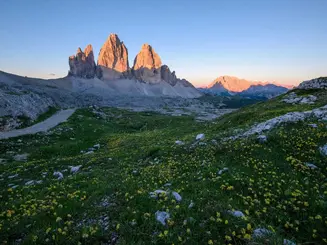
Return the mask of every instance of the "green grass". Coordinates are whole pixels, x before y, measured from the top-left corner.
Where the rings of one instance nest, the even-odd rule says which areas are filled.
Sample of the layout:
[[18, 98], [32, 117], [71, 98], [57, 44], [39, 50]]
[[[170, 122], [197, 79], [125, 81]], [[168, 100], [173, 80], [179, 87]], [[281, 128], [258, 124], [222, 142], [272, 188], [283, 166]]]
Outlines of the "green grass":
[[223, 96], [209, 95], [205, 95], [197, 99], [200, 100], [200, 101], [210, 103], [216, 106], [221, 106], [221, 102], [222, 103], [225, 105], [224, 108], [229, 108], [234, 109], [244, 107], [250, 105], [255, 104], [264, 100], [267, 100], [265, 99], [254, 99], [241, 97], [236, 95], [237, 96]]
[[38, 118], [33, 121], [29, 118], [25, 116], [19, 116], [18, 118], [22, 124], [21, 124], [19, 128], [25, 128], [33, 125], [43, 121], [55, 114], [59, 109], [55, 107], [49, 107], [47, 111], [39, 115]]
[[49, 107], [49, 109], [44, 113], [38, 116], [38, 117], [34, 122], [33, 120], [33, 124], [35, 124], [43, 121], [55, 114], [59, 109], [55, 107]]
[[[282, 126], [268, 133], [268, 143], [259, 144], [254, 137], [233, 141], [218, 141], [229, 134], [236, 128], [246, 128], [252, 124], [290, 111], [307, 110], [327, 102], [321, 94], [316, 105], [291, 105], [280, 102], [280, 98], [246, 107], [237, 112], [226, 115], [214, 122], [198, 123], [190, 116], [174, 117], [151, 112], [133, 112], [111, 108], [103, 108], [106, 118], [100, 119], [89, 109], [78, 109], [69, 120], [55, 128], [50, 135], [31, 135], [7, 140], [0, 141], [0, 158], [8, 159], [8, 163], [0, 165], [0, 205], [0, 242], [12, 244], [19, 238], [22, 244], [109, 244], [170, 244], [282, 244], [283, 239], [288, 239], [300, 244], [322, 244], [327, 237], [327, 181], [326, 158], [320, 154], [319, 147], [327, 143], [326, 122], [318, 122], [313, 119], [304, 122]], [[156, 199], [150, 198], [149, 193], [157, 189], [177, 191], [183, 198], [179, 204], [170, 194], [160, 196]], [[154, 219], [157, 210], [170, 212], [170, 217], [165, 227]], [[271, 231], [270, 236], [260, 239], [252, 237], [253, 231], [260, 226]], [[14, 161], [10, 152], [30, 154], [27, 162]], [[206, 133], [205, 145], [193, 145], [197, 133]], [[98, 143], [102, 146], [91, 155], [79, 153]], [[234, 218], [228, 211], [233, 209], [243, 211], [245, 218]], [[70, 174], [69, 166], [83, 165], [79, 173]], [[29, 186], [23, 185], [30, 180], [44, 180], [41, 184]], [[53, 176], [53, 171], [61, 171], [65, 178], [60, 181]], [[314, 163], [320, 169], [312, 170], [305, 166], [306, 161]], [[227, 166], [228, 171], [219, 176], [216, 172]], [[175, 140], [185, 141], [185, 146], [177, 146]], [[309, 127], [307, 123], [318, 123], [318, 128]], [[8, 184], [19, 185], [15, 189]], [[195, 207], [188, 207], [192, 201]], [[211, 139], [218, 140], [216, 145]], [[17, 174], [15, 178], [7, 178]]]

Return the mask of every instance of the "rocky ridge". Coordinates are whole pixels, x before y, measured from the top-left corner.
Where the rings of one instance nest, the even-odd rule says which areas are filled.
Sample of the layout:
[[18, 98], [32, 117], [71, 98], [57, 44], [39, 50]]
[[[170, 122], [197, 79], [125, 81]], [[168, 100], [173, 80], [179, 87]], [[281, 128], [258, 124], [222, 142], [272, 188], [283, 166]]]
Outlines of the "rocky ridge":
[[302, 82], [297, 88], [300, 89], [327, 89], [327, 77], [319, 77], [321, 78], [317, 78], [310, 80]]
[[217, 95], [239, 95], [245, 97], [250, 97], [271, 98], [279, 95], [288, 91], [292, 86], [265, 82], [258, 82], [250, 81], [231, 76], [221, 76], [216, 79], [210, 84], [205, 88], [199, 88], [199, 90], [205, 93]]
[[92, 45], [89, 44], [85, 49], [84, 52], [79, 47], [76, 54], [77, 55], [70, 56], [69, 59], [69, 68], [70, 66], [69, 74], [70, 76], [74, 76], [83, 78], [87, 78], [87, 79], [95, 77], [96, 67], [94, 59], [94, 57]]
[[90, 44], [83, 53], [79, 48], [76, 55], [69, 58], [69, 62], [70, 70], [68, 75], [83, 78], [91, 78], [96, 77], [102, 80], [107, 81], [122, 79], [128, 79], [150, 84], [158, 84], [165, 82], [173, 87], [177, 85], [181, 87], [193, 87], [193, 85], [186, 80], [177, 78], [175, 72], [171, 72], [167, 65], [163, 65], [160, 56], [155, 51], [151, 45], [147, 44], [143, 44], [140, 51], [135, 57], [133, 67], [129, 68], [128, 55], [128, 51], [125, 45], [116, 34], [110, 34], [108, 38], [100, 50], [97, 63], [97, 67], [95, 64], [92, 47]]

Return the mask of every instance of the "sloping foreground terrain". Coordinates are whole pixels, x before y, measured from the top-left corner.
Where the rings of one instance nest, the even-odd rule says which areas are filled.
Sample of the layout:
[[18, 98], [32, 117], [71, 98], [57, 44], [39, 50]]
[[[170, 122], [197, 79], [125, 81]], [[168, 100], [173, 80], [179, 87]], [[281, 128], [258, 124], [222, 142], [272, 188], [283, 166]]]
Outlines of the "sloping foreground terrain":
[[[226, 113], [223, 111], [217, 112], [216, 108], [209, 103], [192, 98], [202, 95], [193, 87], [185, 87], [175, 84], [173, 94], [166, 82], [160, 85], [156, 84], [149, 84], [127, 79], [122, 79], [115, 81], [104, 81], [97, 78], [89, 79], [74, 77], [68, 77], [48, 80], [18, 76], [0, 71], [0, 131], [7, 131], [24, 126], [27, 126], [36, 121], [46, 113], [48, 117], [58, 109], [87, 107], [92, 105], [103, 106], [110, 106], [136, 110], [149, 110], [158, 111], [171, 114], [180, 113], [180, 108], [184, 108], [188, 107], [190, 113], [206, 114], [210, 117], [215, 117], [212, 113], [217, 114]], [[161, 93], [157, 94], [160, 89]], [[168, 106], [171, 110], [167, 110]]]
[[[20, 137], [0, 141], [0, 241], [4, 244], [322, 244], [327, 242], [327, 168], [326, 164], [327, 144], [326, 114], [327, 90], [314, 89], [310, 90], [296, 90], [268, 101], [249, 106], [221, 117], [215, 121], [198, 123], [190, 116], [177, 117], [149, 112], [132, 112], [120, 109], [106, 108], [95, 108], [79, 109], [65, 122], [46, 133]], [[266, 121], [275, 118], [279, 122]], [[252, 134], [253, 130], [261, 135]]]

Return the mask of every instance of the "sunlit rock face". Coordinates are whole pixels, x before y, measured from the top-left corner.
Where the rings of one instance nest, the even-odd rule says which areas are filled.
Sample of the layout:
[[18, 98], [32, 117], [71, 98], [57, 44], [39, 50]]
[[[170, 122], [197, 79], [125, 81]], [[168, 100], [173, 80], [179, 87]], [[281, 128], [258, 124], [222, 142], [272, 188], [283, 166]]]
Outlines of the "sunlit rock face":
[[116, 34], [110, 34], [110, 35], [102, 47], [100, 51], [97, 63], [98, 67], [97, 72], [98, 77], [109, 80], [116, 79], [120, 78], [128, 73], [130, 69], [128, 59], [128, 51], [126, 47]]
[[214, 80], [208, 87], [208, 88], [225, 91], [236, 92], [241, 92], [247, 89], [251, 86], [251, 83], [248, 81], [244, 79], [240, 79], [235, 77], [229, 76], [221, 76]]
[[68, 75], [71, 76], [79, 77], [84, 78], [93, 78], [95, 77], [96, 67], [94, 59], [94, 57], [92, 45], [89, 44], [85, 49], [84, 52], [79, 47], [76, 54], [77, 55], [70, 56], [69, 59], [69, 65], [70, 69]]
[[150, 45], [146, 44], [143, 44], [141, 50], [137, 55], [134, 60], [134, 63], [132, 71], [133, 75], [137, 80], [150, 83], [157, 83], [161, 81], [161, 64], [162, 64], [161, 60], [159, 56]]

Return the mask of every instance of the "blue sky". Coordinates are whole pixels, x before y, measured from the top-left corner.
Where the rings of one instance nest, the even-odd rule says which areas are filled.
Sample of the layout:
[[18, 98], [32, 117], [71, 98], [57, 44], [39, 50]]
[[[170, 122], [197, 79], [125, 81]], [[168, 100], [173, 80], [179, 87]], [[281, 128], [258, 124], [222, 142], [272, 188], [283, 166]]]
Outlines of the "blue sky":
[[135, 56], [139, 51], [143, 43], [150, 43], [164, 62], [180, 77], [184, 77], [196, 85], [208, 84], [217, 77], [223, 75], [231, 75], [251, 80], [276, 81], [282, 83], [298, 83], [303, 80], [320, 76], [327, 75], [327, 0], [208, 0], [124, 1], [100, 0], [96, 1], [84, 0], [2, 0], [0, 4], [0, 70], [13, 73], [35, 77], [50, 78], [52, 73], [59, 77], [66, 76], [68, 69], [68, 56], [75, 54], [78, 47], [84, 49], [87, 44], [92, 43], [96, 59], [101, 47], [110, 33], [117, 33], [128, 49], [131, 66]]

